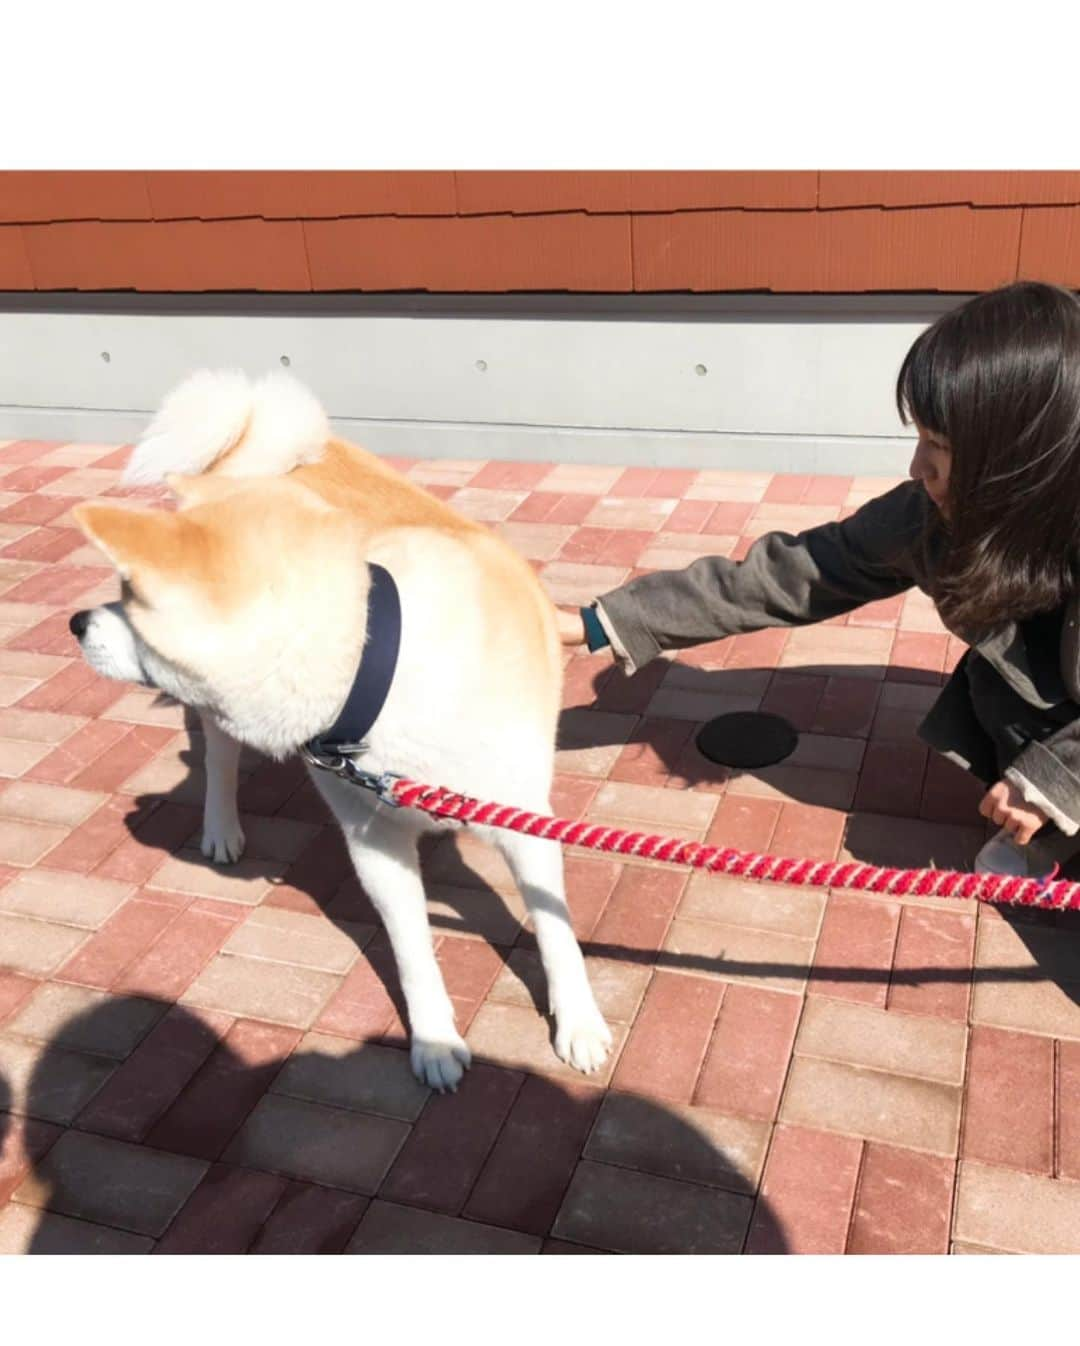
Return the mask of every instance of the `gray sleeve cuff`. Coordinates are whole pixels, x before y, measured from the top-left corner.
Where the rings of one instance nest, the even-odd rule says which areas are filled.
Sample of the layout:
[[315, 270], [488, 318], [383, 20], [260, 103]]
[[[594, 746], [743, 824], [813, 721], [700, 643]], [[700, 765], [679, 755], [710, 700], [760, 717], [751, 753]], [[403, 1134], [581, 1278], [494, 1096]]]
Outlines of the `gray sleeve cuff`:
[[637, 601], [627, 587], [611, 591], [593, 604], [598, 617], [611, 643], [613, 653], [626, 673], [630, 675], [656, 658], [662, 651], [662, 647], [642, 619]]
[[625, 645], [607, 613], [599, 600], [594, 605], [594, 611], [609, 641], [613, 655], [626, 676], [631, 676], [637, 671], [638, 666]]
[[1005, 779], [1018, 788], [1025, 802], [1039, 808], [1058, 829], [1067, 836], [1075, 836], [1080, 829], [1080, 822], [1070, 817], [1051, 801], [1045, 794], [1014, 767], [1008, 767], [1004, 773]]

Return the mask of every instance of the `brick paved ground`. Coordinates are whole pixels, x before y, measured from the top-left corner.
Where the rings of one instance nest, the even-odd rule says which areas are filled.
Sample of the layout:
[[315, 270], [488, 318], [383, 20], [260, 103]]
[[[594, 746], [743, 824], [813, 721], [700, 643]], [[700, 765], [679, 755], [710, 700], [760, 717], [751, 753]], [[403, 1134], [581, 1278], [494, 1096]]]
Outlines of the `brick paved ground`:
[[[324, 810], [298, 768], [245, 759], [242, 793], [249, 852], [238, 867], [216, 870], [198, 856], [201, 750], [180, 709], [90, 673], [66, 630], [69, 610], [115, 596], [115, 579], [71, 524], [72, 504], [115, 487], [126, 452], [109, 445], [0, 442], [0, 1251], [861, 1252], [1080, 1251], [1080, 921], [1062, 916], [1012, 920], [970, 903], [889, 899], [765, 887], [568, 852], [568, 895], [600, 1002], [615, 1032], [615, 1053], [600, 1080], [575, 1076], [553, 1056], [534, 942], [503, 864], [468, 835], [439, 842], [424, 857], [439, 959], [476, 1063], [456, 1097], [430, 1097], [410, 1076], [390, 951]], [[913, 728], [961, 651], [919, 593], [814, 628], [741, 637], [658, 662], [627, 681], [600, 655], [568, 658], [555, 810], [780, 853], [966, 867], [984, 835], [971, 782], [925, 752]], [[716, 552], [739, 556], [760, 532], [835, 518], [889, 484], [883, 480], [433, 460], [397, 464], [457, 508], [496, 527], [535, 564], [556, 601], [582, 601], [634, 574]], [[726, 778], [694, 751], [694, 726], [722, 710], [762, 708], [785, 714], [802, 733], [797, 753], [781, 766]]]

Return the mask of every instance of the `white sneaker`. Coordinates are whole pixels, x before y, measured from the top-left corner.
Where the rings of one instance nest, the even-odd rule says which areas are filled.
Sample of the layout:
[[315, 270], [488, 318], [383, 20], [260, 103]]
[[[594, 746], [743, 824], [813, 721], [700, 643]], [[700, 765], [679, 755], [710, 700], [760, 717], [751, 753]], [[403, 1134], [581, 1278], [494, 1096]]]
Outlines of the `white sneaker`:
[[974, 872], [1040, 879], [1047, 877], [1053, 872], [1052, 868], [1036, 874], [1031, 871], [1028, 848], [1019, 846], [1007, 831], [1003, 829], [981, 847], [974, 861]]

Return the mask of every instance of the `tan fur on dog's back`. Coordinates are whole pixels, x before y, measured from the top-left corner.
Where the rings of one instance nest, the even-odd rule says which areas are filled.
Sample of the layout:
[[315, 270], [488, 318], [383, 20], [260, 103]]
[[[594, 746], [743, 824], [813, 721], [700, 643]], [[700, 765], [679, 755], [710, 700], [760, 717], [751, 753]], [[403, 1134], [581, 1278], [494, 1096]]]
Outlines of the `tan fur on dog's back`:
[[426, 526], [463, 534], [485, 531], [479, 525], [461, 515], [383, 462], [374, 454], [335, 438], [329, 442], [324, 456], [316, 462], [296, 468], [289, 475], [289, 479], [307, 487], [335, 507], [348, 509], [359, 514], [376, 527], [401, 526]]
[[[293, 469], [287, 479], [304, 486], [333, 506], [357, 514], [371, 529], [371, 545], [378, 547], [379, 537], [397, 529], [432, 529], [451, 536], [473, 556], [483, 576], [485, 597], [489, 608], [491, 649], [476, 652], [483, 660], [512, 661], [518, 682], [513, 694], [538, 697], [548, 719], [557, 716], [561, 677], [561, 653], [552, 606], [528, 561], [490, 530], [463, 516], [369, 452], [340, 440], [331, 441], [322, 460]], [[521, 601], [526, 593], [533, 598], [531, 604]], [[508, 657], [508, 642], [516, 647]]]

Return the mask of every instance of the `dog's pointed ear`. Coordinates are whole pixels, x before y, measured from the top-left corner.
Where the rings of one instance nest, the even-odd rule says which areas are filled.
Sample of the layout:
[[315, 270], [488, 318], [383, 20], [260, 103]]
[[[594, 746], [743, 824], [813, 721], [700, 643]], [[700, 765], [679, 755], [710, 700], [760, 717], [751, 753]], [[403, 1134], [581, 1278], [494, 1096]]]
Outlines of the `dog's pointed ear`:
[[184, 507], [193, 507], [229, 498], [251, 482], [247, 479], [202, 474], [196, 475], [168, 474], [164, 482]]
[[124, 578], [130, 578], [135, 570], [162, 572], [182, 565], [186, 554], [199, 547], [198, 528], [190, 520], [170, 511], [141, 509], [98, 502], [88, 502], [77, 505], [72, 512], [76, 522], [87, 538], [101, 550]]

